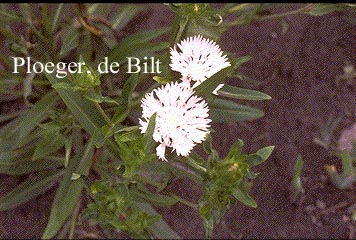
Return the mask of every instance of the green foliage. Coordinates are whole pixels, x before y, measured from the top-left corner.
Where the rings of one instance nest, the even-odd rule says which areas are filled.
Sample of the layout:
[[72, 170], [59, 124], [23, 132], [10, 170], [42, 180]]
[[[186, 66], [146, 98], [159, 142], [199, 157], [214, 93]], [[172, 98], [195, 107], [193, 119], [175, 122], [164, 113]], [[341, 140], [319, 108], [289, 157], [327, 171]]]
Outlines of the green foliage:
[[52, 205], [50, 216], [45, 231], [41, 237], [45, 239], [54, 237], [64, 224], [68, 217], [73, 214], [73, 210], [75, 206], [79, 200], [81, 196], [83, 185], [78, 181], [72, 181], [72, 176], [74, 172], [81, 175], [88, 175], [92, 160], [94, 152], [94, 146], [90, 140], [86, 146], [85, 150], [83, 152], [79, 152], [74, 158], [70, 160], [68, 168], [66, 168], [63, 181], [61, 183], [56, 193], [54, 201]]
[[293, 175], [293, 178], [290, 187], [290, 199], [292, 203], [299, 204], [303, 201], [305, 192], [302, 182], [301, 177], [304, 162], [301, 155], [299, 155], [295, 163]]
[[95, 219], [99, 224], [105, 228], [112, 228], [126, 232], [135, 238], [149, 238], [150, 235], [148, 227], [161, 218], [157, 215], [152, 215], [136, 207], [134, 203], [135, 199], [130, 193], [127, 185], [120, 183], [114, 184], [110, 181], [98, 181], [90, 185], [90, 196], [94, 199], [92, 203], [88, 204], [87, 208], [83, 214], [83, 217]]
[[342, 172], [338, 173], [335, 166], [333, 165], [326, 165], [325, 167], [329, 176], [330, 179], [333, 185], [339, 189], [343, 190], [344, 189], [352, 189], [354, 182], [356, 182], [356, 172], [354, 164], [356, 161], [356, 157], [355, 159], [354, 153], [356, 150], [356, 144], [353, 144], [353, 149], [350, 154], [347, 150], [343, 150], [338, 156], [341, 161], [342, 165]]
[[216, 151], [209, 146], [205, 146], [205, 151], [210, 154], [207, 164], [206, 171], [203, 175], [203, 184], [204, 194], [199, 202], [199, 213], [202, 218], [206, 232], [206, 237], [211, 237], [214, 224], [218, 224], [225, 211], [237, 200], [250, 207], [256, 208], [257, 204], [248, 192], [249, 188], [249, 182], [245, 180], [253, 178], [254, 174], [251, 169], [251, 167], [261, 164], [270, 156], [274, 148], [273, 146], [266, 147], [259, 150], [253, 154], [242, 154], [243, 141], [239, 139], [232, 145], [228, 154], [222, 159], [220, 159]]
[[[206, 236], [211, 238], [214, 227], [222, 217], [227, 208], [238, 202], [254, 208], [258, 206], [248, 192], [256, 175], [251, 169], [267, 160], [273, 150], [272, 146], [263, 148], [252, 154], [242, 154], [243, 141], [238, 139], [222, 160], [212, 146], [212, 138], [209, 134], [203, 144], [206, 155], [200, 155], [193, 151], [188, 157], [177, 156], [173, 153], [167, 153], [168, 162], [159, 161], [154, 150], [158, 143], [152, 139], [156, 125], [155, 114], [151, 116], [146, 133], [142, 134], [139, 125], [141, 98], [158, 86], [180, 79], [179, 74], [170, 70], [169, 49], [186, 37], [199, 34], [218, 43], [225, 32], [231, 27], [245, 25], [256, 21], [278, 18], [296, 13], [318, 16], [337, 10], [353, 8], [352, 4], [325, 5], [321, 4], [308, 4], [295, 11], [273, 15], [272, 4], [226, 4], [220, 8], [207, 4], [167, 4], [174, 16], [174, 24], [156, 29], [146, 29], [127, 35], [123, 34], [133, 19], [146, 8], [142, 5], [76, 4], [40, 4], [38, 8], [27, 4], [8, 5], [0, 4], [0, 33], [3, 37], [7, 55], [0, 54], [0, 83], [1, 103], [22, 98], [26, 104], [21, 111], [0, 114], [0, 173], [17, 176], [30, 174], [25, 181], [0, 198], [0, 210], [6, 210], [37, 196], [59, 183], [43, 238], [73, 237], [77, 218], [82, 205], [81, 197], [87, 194], [90, 198], [82, 219], [92, 219], [109, 231], [114, 230], [124, 231], [134, 238], [162, 238], [175, 239], [179, 237], [156, 211], [153, 206], [164, 207], [173, 206], [178, 202], [187, 205], [200, 214], [206, 230]], [[195, 88], [195, 94], [204, 98], [210, 108], [209, 115], [213, 122], [232, 122], [258, 119], [265, 113], [246, 102], [272, 99], [267, 94], [254, 90], [226, 84], [229, 79], [244, 78], [239, 69], [241, 65], [251, 60], [250, 56], [237, 56], [233, 53], [225, 53], [232, 65], [218, 72]], [[12, 57], [30, 57], [34, 61], [55, 63], [74, 61], [83, 62], [82, 73], [68, 73], [66, 77], [60, 78], [53, 72], [30, 74], [20, 73], [14, 75]], [[99, 73], [97, 67], [107, 56], [108, 62], [117, 62], [123, 70], [131, 56], [143, 60], [145, 56], [160, 59], [162, 72], [153, 74]], [[193, 203], [167, 190], [167, 185], [177, 178], [189, 178], [202, 187], [204, 192], [198, 203]], [[345, 175], [350, 176], [350, 157], [342, 154]], [[219, 84], [225, 84], [216, 94], [212, 93]]]
[[317, 4], [317, 5], [307, 12], [307, 14], [314, 16], [320, 16], [331, 13], [333, 12], [342, 10], [348, 7], [346, 4]]
[[56, 179], [63, 174], [63, 171], [59, 171], [54, 173], [52, 172], [42, 172], [38, 173], [35, 177], [31, 177], [19, 185], [6, 195], [0, 198], [0, 210], [7, 210], [15, 207], [45, 192], [52, 187]]

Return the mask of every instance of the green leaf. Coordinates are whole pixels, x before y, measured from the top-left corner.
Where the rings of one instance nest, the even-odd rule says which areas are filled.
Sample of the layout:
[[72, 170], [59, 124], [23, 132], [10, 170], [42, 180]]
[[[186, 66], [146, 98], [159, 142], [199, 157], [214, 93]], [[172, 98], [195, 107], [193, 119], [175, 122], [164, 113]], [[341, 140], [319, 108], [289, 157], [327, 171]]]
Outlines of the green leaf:
[[57, 151], [64, 146], [64, 145], [66, 141], [66, 137], [58, 132], [51, 131], [51, 132], [46, 133], [43, 137], [37, 144], [33, 155], [31, 159], [34, 160], [40, 159], [49, 155]]
[[127, 57], [134, 56], [138, 58], [150, 55], [156, 51], [162, 50], [169, 47], [169, 43], [164, 42], [154, 43], [149, 43], [149, 41], [156, 38], [160, 36], [170, 29], [165, 27], [166, 28], [162, 28], [151, 30], [145, 31], [130, 35], [119, 42], [112, 50], [108, 58], [110, 62], [116, 61], [120, 64], [124, 63], [127, 59]]
[[275, 146], [267, 146], [269, 147], [265, 147], [257, 151], [256, 154], [264, 161], [266, 161], [269, 157], [273, 150], [274, 150]]
[[230, 148], [230, 150], [226, 157], [224, 158], [229, 159], [236, 158], [240, 156], [244, 143], [243, 142], [241, 139], [238, 139]]
[[103, 96], [100, 94], [97, 93], [93, 94], [84, 94], [84, 97], [89, 100], [95, 103], [101, 103], [105, 102], [106, 103], [110, 103], [114, 104], [119, 105], [118, 102], [111, 98], [107, 96]]
[[116, 134], [115, 136], [115, 140], [121, 142], [126, 142], [133, 141], [137, 139], [141, 136], [140, 130], [139, 130], [138, 126], [132, 126], [135, 128], [131, 130], [123, 133]]
[[95, 129], [95, 130], [92, 136], [93, 138], [93, 142], [97, 149], [98, 148], [102, 148], [105, 143], [105, 137], [106, 139], [104, 132], [105, 130], [102, 129], [106, 129], [106, 125], [105, 125], [101, 128], [99, 128]]
[[233, 69], [235, 70], [241, 65], [244, 63], [245, 63], [251, 60], [251, 57], [249, 56], [243, 56], [236, 58], [232, 58], [231, 64]]
[[111, 121], [111, 125], [115, 125], [125, 120], [125, 119], [128, 115], [131, 109], [132, 95], [132, 93], [136, 87], [138, 83], [139, 79], [138, 74], [132, 74], [126, 81], [124, 85], [122, 90], [122, 94], [121, 99], [122, 97], [122, 103], [118, 108], [113, 117]]
[[176, 204], [178, 201], [177, 199], [171, 196], [164, 195], [160, 194], [156, 194], [148, 192], [144, 192], [144, 193], [134, 189], [133, 188], [130, 192], [133, 196], [136, 202], [137, 201], [152, 204], [156, 206], [166, 207], [169, 206]]
[[0, 198], [0, 211], [7, 210], [15, 207], [25, 202], [42, 194], [52, 187], [57, 179], [63, 174], [63, 171], [55, 172], [44, 172], [38, 173], [34, 176], [29, 178], [18, 186], [5, 195]]
[[282, 35], [285, 35], [287, 33], [289, 26], [286, 20], [282, 19]]
[[19, 130], [18, 139], [19, 142], [25, 138], [36, 126], [48, 117], [49, 112], [51, 109], [55, 104], [57, 100], [57, 96], [54, 96], [54, 91], [51, 91], [51, 92], [47, 94], [43, 97], [27, 112], [24, 115], [20, 117], [19, 124], [13, 131]]
[[347, 6], [340, 4], [330, 3], [332, 4], [319, 4], [315, 7], [306, 13], [312, 16], [320, 16], [331, 13], [335, 11], [338, 11], [343, 9]]
[[104, 143], [106, 138], [112, 136], [114, 128], [118, 128], [119, 126], [118, 124], [125, 120], [131, 110], [132, 94], [137, 85], [139, 80], [138, 75], [139, 74], [132, 74], [126, 81], [123, 87], [122, 94], [121, 99], [122, 97], [122, 100], [109, 124], [105, 125], [100, 129], [97, 129], [94, 133], [94, 142], [97, 147], [101, 147]]
[[153, 144], [154, 146], [154, 141], [152, 136], [155, 128], [156, 120], [156, 113], [154, 113], [150, 118], [146, 131], [143, 135], [143, 139], [144, 147], [145, 152], [149, 153], [152, 152]]
[[228, 75], [232, 73], [232, 67], [228, 67], [228, 68], [223, 69], [215, 74], [211, 77], [205, 81], [203, 82], [194, 89], [196, 94], [199, 96], [202, 96], [203, 98], [207, 98], [211, 96], [212, 96], [212, 92], [215, 90], [218, 85], [224, 83], [225, 80]]
[[65, 141], [65, 152], [64, 167], [66, 168], [68, 165], [72, 148], [73, 137], [71, 136], [70, 138], [66, 138]]
[[295, 163], [294, 168], [293, 174], [293, 178], [292, 182], [290, 186], [290, 199], [292, 203], [294, 203], [299, 204], [304, 198], [305, 192], [301, 179], [301, 175], [304, 163], [301, 155], [299, 155]]
[[260, 164], [267, 160], [270, 155], [272, 152], [274, 148], [274, 146], [267, 146], [269, 147], [265, 147], [259, 150], [254, 154], [250, 154], [247, 159], [247, 163], [251, 166], [255, 166]]
[[112, 6], [108, 4], [102, 3], [96, 3], [94, 4], [90, 4], [87, 11], [89, 15], [99, 16], [103, 16], [101, 17], [107, 16], [108, 11], [112, 10]]
[[[73, 212], [73, 210], [80, 198], [83, 186], [80, 181], [72, 181], [71, 178], [74, 172], [81, 175], [88, 175], [91, 163], [92, 158], [94, 153], [94, 146], [91, 139], [87, 144], [86, 148], [84, 153], [78, 153], [69, 163], [69, 165], [65, 172], [64, 178], [60, 185], [58, 189], [52, 206], [50, 215], [49, 220], [44, 233], [43, 232], [42, 238], [46, 239], [54, 237], [64, 224], [67, 219]], [[83, 156], [80, 158], [81, 154]]]
[[133, 4], [129, 4], [121, 7], [120, 8], [120, 12], [116, 13], [111, 21], [112, 23], [112, 27], [117, 30], [121, 30], [124, 27], [139, 13], [144, 10], [145, 7], [143, 6]]
[[55, 33], [56, 28], [57, 30], [58, 24], [59, 22], [63, 12], [63, 8], [65, 7], [63, 3], [59, 3], [55, 8], [54, 13], [50, 18], [50, 32], [51, 34]]
[[80, 34], [78, 29], [70, 25], [69, 25], [63, 30], [62, 31], [62, 44], [59, 55], [63, 57], [66, 56], [69, 52], [69, 51], [77, 47], [79, 42], [79, 38]]
[[161, 84], [165, 84], [170, 82], [174, 80], [173, 79], [172, 77], [166, 77], [154, 76], [153, 79], [154, 80], [159, 83]]
[[199, 214], [203, 221], [203, 225], [205, 230], [205, 238], [210, 239], [212, 235], [214, 226], [214, 218], [212, 214], [212, 212], [213, 206], [207, 202], [201, 199], [199, 202], [199, 211], [198, 209]]
[[257, 207], [257, 204], [253, 198], [249, 195], [248, 190], [244, 183], [242, 181], [237, 188], [232, 190], [232, 194], [237, 200], [241, 202], [247, 206], [255, 208]]
[[[174, 231], [170, 228], [170, 227], [163, 219], [159, 219], [159, 220], [155, 222], [150, 226], [148, 227], [149, 229], [157, 239], [180, 239], [179, 235]], [[136, 203], [136, 206], [151, 215], [155, 215], [159, 214], [152, 208], [152, 206], [146, 203]]]
[[39, 160], [31, 161], [30, 158], [34, 147], [27, 147], [20, 150], [4, 152], [0, 152], [0, 173], [10, 175], [21, 175], [30, 173], [36, 171], [40, 171], [44, 170], [53, 169], [63, 166], [63, 160], [61, 157], [60, 159], [46, 158]]
[[[72, 92], [65, 89], [56, 89], [60, 96], [71, 112], [75, 118], [88, 133], [94, 134], [95, 130], [101, 127], [105, 124], [105, 120], [94, 103], [77, 93]], [[69, 83], [69, 82], [66, 78], [60, 79], [56, 78], [54, 74], [44, 73], [52, 85], [62, 82]]]
[[36, 74], [34, 73], [28, 73], [25, 78], [24, 80], [23, 87], [23, 91], [24, 91], [23, 95], [25, 102], [29, 103], [28, 102], [27, 97], [31, 95], [32, 89], [32, 83], [34, 78]]
[[180, 15], [182, 16], [176, 16], [175, 23], [174, 21], [172, 32], [170, 43], [171, 41], [172, 45], [176, 44], [181, 40], [182, 36], [183, 33], [187, 25], [189, 18], [188, 16], [184, 16]]
[[294, 185], [299, 185], [301, 188], [301, 183], [300, 178], [301, 180], [301, 175], [304, 163], [304, 162], [301, 155], [298, 155], [298, 157], [295, 164], [294, 169], [293, 179]]
[[203, 36], [208, 38], [214, 41], [218, 41], [222, 34], [223, 30], [224, 29], [210, 24], [205, 20], [207, 19], [195, 19], [191, 21], [188, 21], [187, 25], [185, 29], [186, 33], [185, 36], [203, 35]]
[[212, 138], [210, 134], [207, 134], [205, 141], [203, 143], [203, 149], [207, 154], [211, 154], [214, 150], [212, 146]]
[[342, 163], [343, 173], [341, 173], [345, 176], [351, 176], [356, 174], [354, 170], [353, 163], [353, 161], [350, 153], [346, 150], [344, 150], [340, 155], [341, 161], [342, 159]]
[[264, 116], [264, 112], [258, 109], [251, 107], [243, 105], [238, 104], [234, 102], [222, 99], [220, 99], [216, 98], [210, 105], [209, 117], [215, 122], [232, 122], [249, 120], [253, 120], [261, 117]]
[[20, 16], [16, 14], [12, 11], [11, 11], [8, 9], [4, 10], [6, 9], [1, 9], [0, 12], [0, 21], [7, 22], [5, 23], [14, 22], [19, 22], [23, 21], [23, 18]]
[[255, 90], [251, 90], [237, 87], [226, 85], [224, 85], [221, 89], [217, 91], [218, 95], [225, 97], [233, 98], [237, 99], [248, 100], [270, 100], [271, 98], [270, 96], [261, 92]]
[[74, 84], [62, 82], [54, 84], [53, 83], [52, 88], [53, 88], [57, 90], [60, 89], [66, 90], [74, 92], [81, 90], [85, 90], [85, 89], [79, 86], [74, 85]]
[[30, 25], [33, 25], [32, 18], [32, 14], [33, 14], [31, 6], [29, 3], [22, 3], [24, 4], [19, 4], [18, 6], [21, 13], [21, 16], [28, 21], [25, 22]]

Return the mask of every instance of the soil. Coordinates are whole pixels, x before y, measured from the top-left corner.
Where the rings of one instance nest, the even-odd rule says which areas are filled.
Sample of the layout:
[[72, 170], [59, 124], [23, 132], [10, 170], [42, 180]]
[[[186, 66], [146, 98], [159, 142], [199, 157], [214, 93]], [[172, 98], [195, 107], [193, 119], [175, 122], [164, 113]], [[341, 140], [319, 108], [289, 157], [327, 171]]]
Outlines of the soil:
[[[254, 170], [260, 173], [250, 192], [259, 205], [255, 210], [240, 204], [231, 207], [214, 230], [213, 238], [355, 238], [354, 232], [356, 227], [351, 221], [349, 208], [355, 203], [355, 188], [351, 190], [338, 190], [328, 181], [325, 164], [335, 164], [340, 171], [340, 161], [314, 141], [320, 134], [320, 128], [325, 125], [330, 116], [344, 116], [331, 137], [334, 144], [344, 129], [356, 122], [356, 97], [356, 79], [348, 82], [336, 80], [338, 75], [343, 74], [343, 68], [348, 62], [356, 67], [356, 38], [355, 23], [349, 22], [350, 12], [338, 12], [319, 17], [314, 17], [305, 15], [289, 16], [285, 18], [288, 24], [288, 31], [283, 34], [281, 20], [270, 20], [233, 28], [225, 33], [221, 41], [221, 48], [239, 56], [250, 55], [252, 59], [240, 67], [240, 72], [254, 80], [250, 82], [234, 79], [227, 81], [232, 85], [259, 90], [270, 95], [273, 99], [268, 101], [248, 103], [263, 110], [266, 114], [263, 118], [250, 122], [222, 124], [213, 123], [213, 128], [217, 131], [213, 134], [214, 146], [223, 157], [237, 138], [243, 139], [245, 143], [244, 152], [253, 152], [264, 146], [275, 145], [275, 150], [269, 159]], [[16, 208], [0, 213], [0, 238], [39, 238], [46, 224], [56, 189], [51, 189], [47, 193]], [[179, 203], [167, 209], [159, 209], [163, 217], [182, 238], [204, 238], [204, 230], [200, 217], [188, 207]], [[171, 24], [173, 15], [164, 5], [151, 5], [126, 31], [133, 32], [144, 28], [148, 29]], [[305, 198], [298, 204], [290, 203], [289, 190], [294, 164], [299, 154], [303, 157], [304, 163], [302, 183], [305, 189]], [[182, 197], [197, 202], [202, 192], [199, 186], [188, 180], [179, 179], [170, 185], [170, 189]], [[1, 175], [0, 195], [17, 184], [18, 178]], [[79, 233], [78, 237], [85, 235]]]

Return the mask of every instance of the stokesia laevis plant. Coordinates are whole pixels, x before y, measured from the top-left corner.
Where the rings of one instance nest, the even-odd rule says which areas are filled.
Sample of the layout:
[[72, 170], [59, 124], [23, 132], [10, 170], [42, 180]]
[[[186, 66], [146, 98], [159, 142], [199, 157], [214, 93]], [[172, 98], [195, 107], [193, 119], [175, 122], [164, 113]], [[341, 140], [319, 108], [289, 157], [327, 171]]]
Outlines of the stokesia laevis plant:
[[[216, 42], [227, 29], [222, 17], [229, 13], [231, 6], [219, 10], [206, 4], [167, 4], [175, 16], [175, 24], [157, 29], [148, 29], [125, 36], [118, 34], [136, 15], [141, 14], [143, 6], [113, 6], [93, 5], [73, 5], [76, 11], [61, 4], [50, 6], [41, 3], [41, 14], [29, 5], [16, 7], [2, 6], [1, 12], [7, 13], [0, 34], [5, 35], [9, 52], [19, 57], [30, 57], [39, 62], [77, 60], [89, 68], [80, 73], [68, 73], [67, 77], [58, 78], [54, 72], [26, 75], [24, 71], [18, 80], [4, 84], [3, 93], [15, 93], [31, 103], [29, 111], [12, 113], [1, 121], [11, 121], [0, 129], [0, 150], [6, 154], [0, 160], [0, 173], [12, 175], [30, 175], [29, 179], [0, 198], [0, 210], [6, 210], [37, 196], [59, 182], [47, 226], [41, 238], [65, 237], [74, 238], [78, 218], [82, 221], [93, 220], [108, 233], [124, 232], [135, 238], [178, 239], [179, 235], [173, 231], [153, 206], [168, 207], [180, 202], [194, 209], [202, 219], [208, 237], [225, 210], [236, 200], [253, 207], [257, 205], [248, 194], [249, 187], [246, 180], [255, 177], [250, 168], [265, 161], [274, 147], [263, 148], [252, 154], [242, 154], [242, 140], [237, 140], [224, 159], [212, 147], [213, 122], [232, 122], [255, 119], [263, 116], [263, 112], [258, 109], [231, 101], [226, 98], [249, 100], [269, 100], [269, 96], [260, 92], [223, 84], [230, 77], [243, 78], [237, 67], [249, 60], [248, 56], [235, 57], [233, 53], [224, 53]], [[166, 185], [175, 184], [175, 178], [189, 178], [202, 188], [203, 193], [197, 202], [181, 198]], [[108, 64], [116, 62], [121, 74], [96, 72], [94, 66], [103, 63], [103, 59], [108, 59]], [[133, 73], [124, 69], [129, 66], [128, 57], [140, 62], [146, 70]], [[0, 70], [5, 79], [15, 79], [7, 56], [3, 56], [5, 71]], [[18, 36], [14, 23], [31, 30], [31, 36]], [[152, 81], [150, 73], [159, 75], [152, 78], [163, 86], [146, 86]], [[84, 193], [90, 196], [89, 202], [80, 200]], [[157, 73], [147, 59], [157, 63]], [[198, 144], [202, 144], [201, 154], [195, 150]], [[23, 85], [24, 93], [18, 91]], [[170, 35], [170, 41], [163, 40]], [[81, 203], [86, 205], [84, 212]], [[26, 16], [31, 16], [30, 22]]]

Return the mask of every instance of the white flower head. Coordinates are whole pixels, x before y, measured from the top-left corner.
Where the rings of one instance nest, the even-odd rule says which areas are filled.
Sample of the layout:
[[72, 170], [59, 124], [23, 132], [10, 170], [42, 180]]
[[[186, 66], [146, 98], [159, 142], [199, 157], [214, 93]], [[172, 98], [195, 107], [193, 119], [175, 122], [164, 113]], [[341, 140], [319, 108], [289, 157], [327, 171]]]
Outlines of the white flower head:
[[168, 161], [165, 157], [165, 147], [172, 147], [172, 153], [175, 149], [177, 155], [188, 156], [195, 145], [204, 141], [207, 133], [209, 133], [209, 129], [211, 120], [209, 119], [207, 103], [201, 98], [194, 95], [194, 91], [189, 87], [176, 83], [169, 83], [162, 87], [154, 90], [146, 95], [141, 101], [142, 113], [142, 119], [139, 119], [141, 133], [145, 133], [147, 129], [149, 120], [152, 115], [157, 112], [156, 117], [155, 128], [153, 134], [153, 139], [161, 144], [156, 149], [157, 156], [162, 160]]
[[231, 65], [227, 58], [223, 53], [218, 45], [214, 41], [204, 38], [200, 35], [196, 36], [190, 37], [183, 40], [176, 45], [181, 49], [179, 53], [175, 46], [170, 49], [170, 54], [171, 62], [170, 66], [172, 70], [180, 72], [182, 76], [181, 80], [184, 82], [188, 82], [195, 81], [193, 88], [197, 86], [202, 82], [216, 73], [225, 68]]

